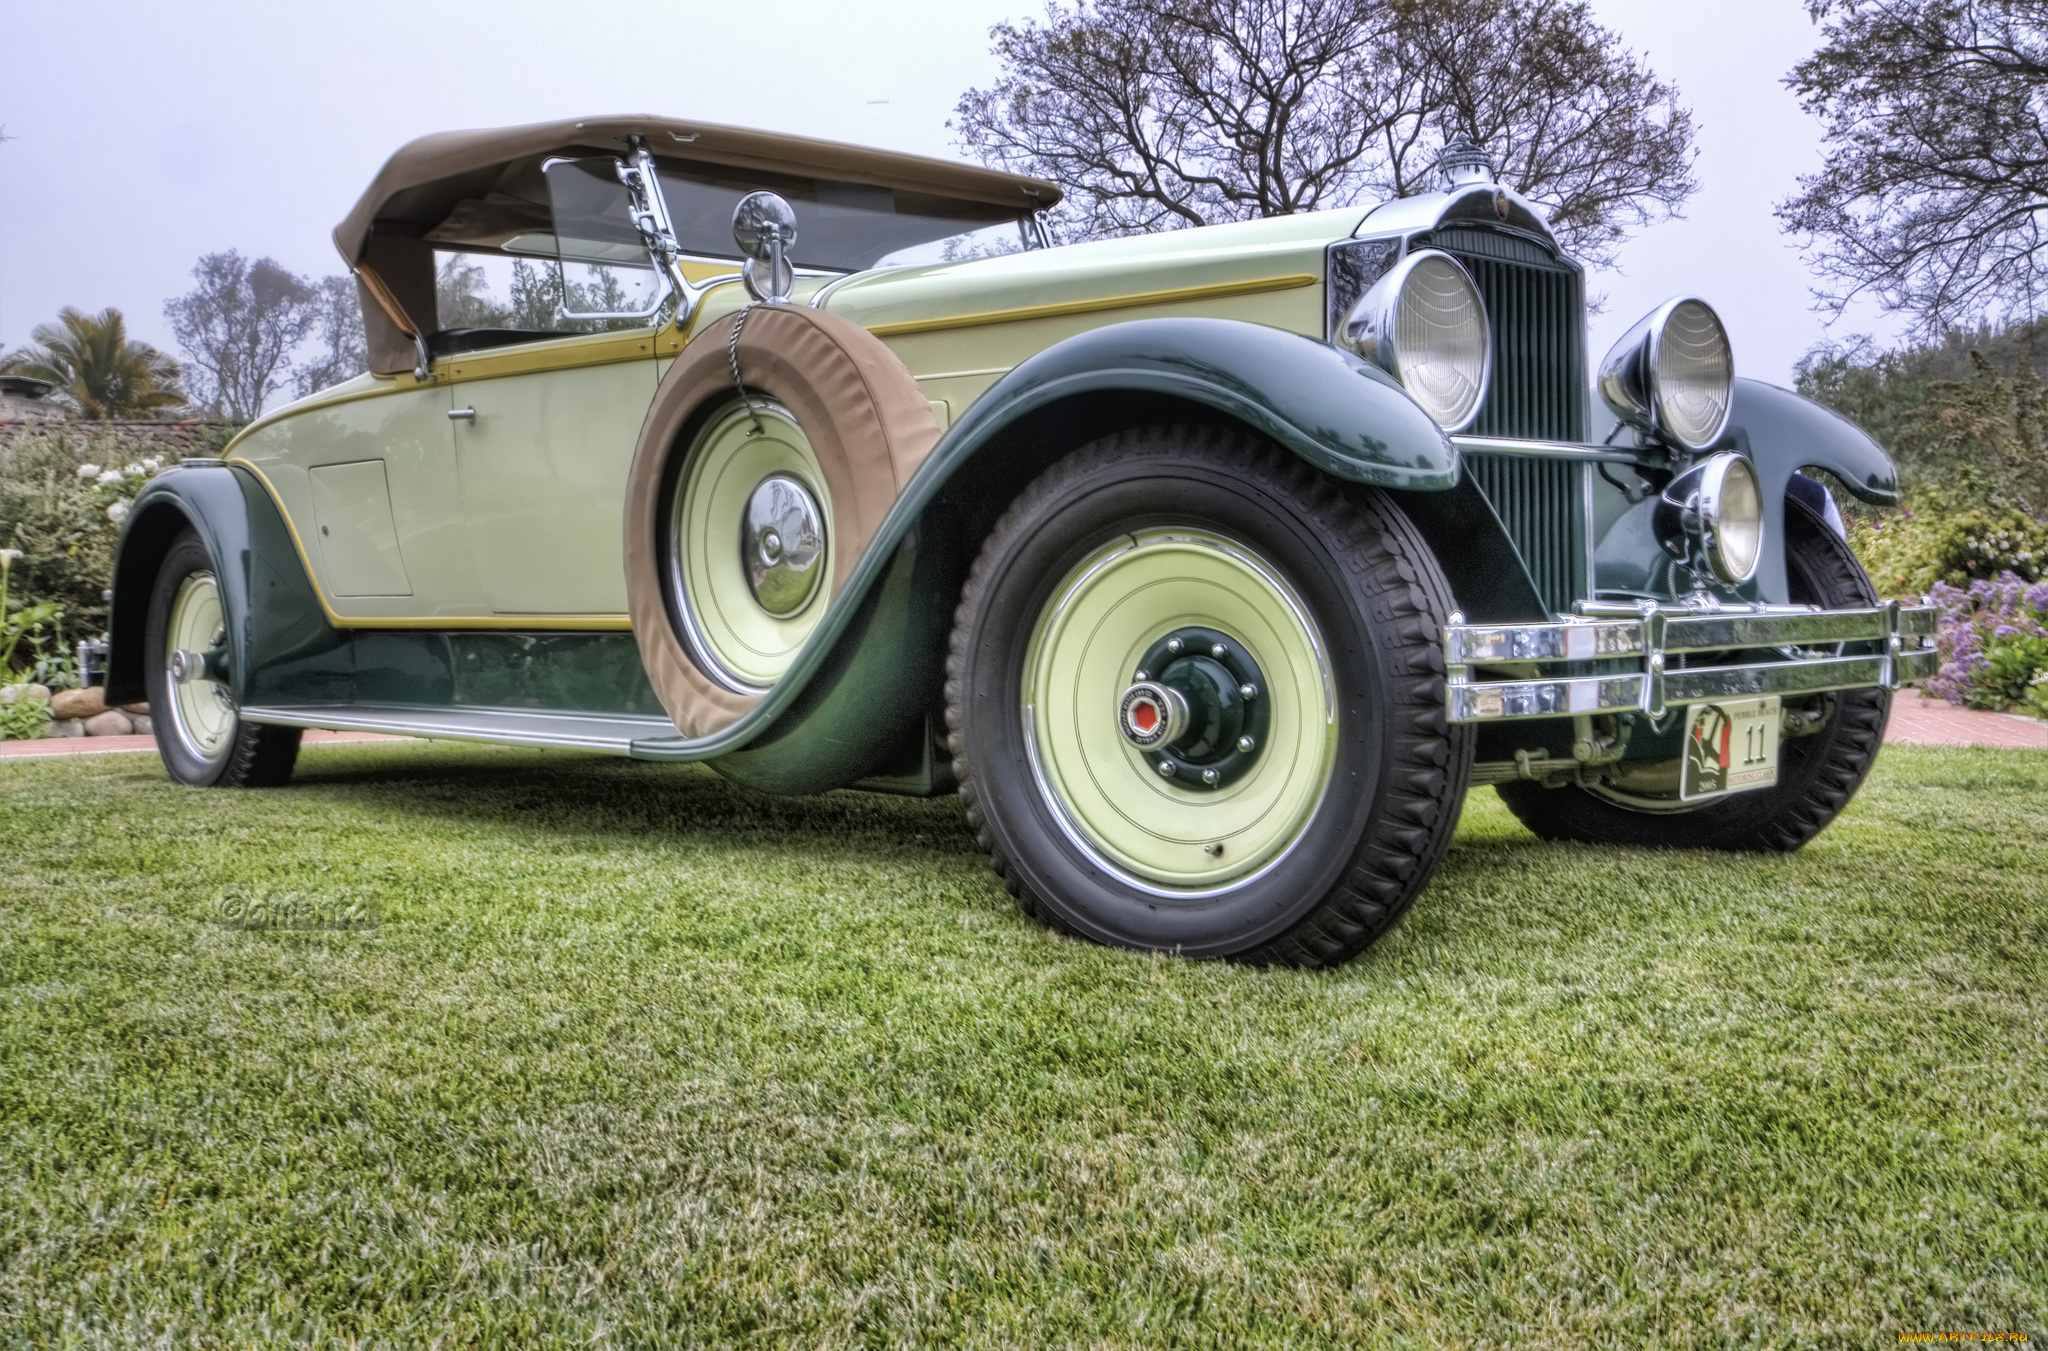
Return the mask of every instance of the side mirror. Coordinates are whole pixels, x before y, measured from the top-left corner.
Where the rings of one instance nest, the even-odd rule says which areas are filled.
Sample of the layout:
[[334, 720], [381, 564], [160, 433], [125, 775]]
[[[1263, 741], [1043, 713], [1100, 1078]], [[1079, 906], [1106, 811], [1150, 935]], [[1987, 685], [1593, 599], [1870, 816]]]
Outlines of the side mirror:
[[795, 211], [785, 199], [773, 192], [757, 191], [743, 198], [734, 210], [733, 233], [736, 245], [748, 257], [741, 270], [745, 287], [756, 300], [774, 304], [787, 303], [794, 284], [793, 267], [787, 256], [797, 237]]

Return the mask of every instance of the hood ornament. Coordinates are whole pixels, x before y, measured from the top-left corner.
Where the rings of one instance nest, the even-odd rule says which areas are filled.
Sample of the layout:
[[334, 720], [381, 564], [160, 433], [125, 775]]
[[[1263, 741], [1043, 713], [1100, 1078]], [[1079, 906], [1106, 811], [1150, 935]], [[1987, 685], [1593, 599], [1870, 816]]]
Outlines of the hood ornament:
[[1436, 166], [1443, 192], [1453, 192], [1472, 185], [1494, 183], [1496, 175], [1495, 167], [1485, 149], [1461, 135], [1447, 142], [1440, 153]]

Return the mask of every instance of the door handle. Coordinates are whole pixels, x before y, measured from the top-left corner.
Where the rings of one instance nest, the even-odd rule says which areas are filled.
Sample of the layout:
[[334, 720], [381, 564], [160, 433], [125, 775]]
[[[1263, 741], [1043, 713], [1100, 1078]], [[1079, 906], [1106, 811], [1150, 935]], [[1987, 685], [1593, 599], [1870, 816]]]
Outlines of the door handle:
[[467, 420], [474, 426], [478, 414], [473, 406], [467, 406], [460, 409], [451, 409], [447, 415], [450, 420]]

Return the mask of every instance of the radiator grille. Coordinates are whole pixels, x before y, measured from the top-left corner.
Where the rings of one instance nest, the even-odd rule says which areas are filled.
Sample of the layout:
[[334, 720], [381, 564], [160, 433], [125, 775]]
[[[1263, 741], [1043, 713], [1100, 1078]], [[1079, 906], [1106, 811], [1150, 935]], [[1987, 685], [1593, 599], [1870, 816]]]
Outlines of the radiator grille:
[[1530, 456], [1466, 453], [1462, 464], [1491, 502], [1523, 560], [1547, 609], [1556, 614], [1570, 611], [1578, 600], [1588, 597], [1585, 504], [1583, 462]]
[[1431, 239], [1416, 239], [1416, 246], [1432, 245], [1456, 256], [1472, 274], [1484, 298], [1494, 344], [1494, 367], [1488, 395], [1470, 431], [1473, 435], [1572, 442], [1582, 440], [1586, 386], [1583, 328], [1583, 282], [1580, 274], [1535, 243], [1513, 236], [1472, 229], [1443, 229]]

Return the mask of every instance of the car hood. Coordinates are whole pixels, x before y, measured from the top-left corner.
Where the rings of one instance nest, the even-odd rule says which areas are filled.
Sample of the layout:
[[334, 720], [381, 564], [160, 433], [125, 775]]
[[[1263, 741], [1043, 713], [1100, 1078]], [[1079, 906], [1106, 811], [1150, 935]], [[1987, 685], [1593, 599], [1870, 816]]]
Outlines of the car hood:
[[890, 326], [965, 315], [1003, 316], [1005, 312], [1173, 292], [1227, 294], [1237, 285], [1296, 275], [1321, 280], [1326, 245], [1350, 237], [1373, 206], [1369, 203], [1341, 209], [1096, 241], [964, 261], [862, 273], [831, 287], [822, 307], [885, 334]]

